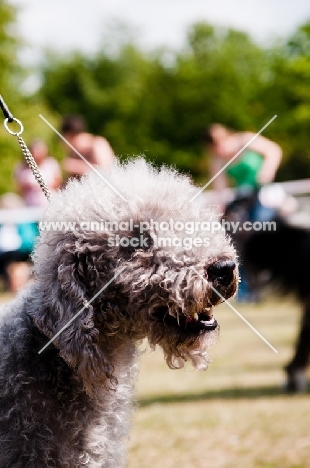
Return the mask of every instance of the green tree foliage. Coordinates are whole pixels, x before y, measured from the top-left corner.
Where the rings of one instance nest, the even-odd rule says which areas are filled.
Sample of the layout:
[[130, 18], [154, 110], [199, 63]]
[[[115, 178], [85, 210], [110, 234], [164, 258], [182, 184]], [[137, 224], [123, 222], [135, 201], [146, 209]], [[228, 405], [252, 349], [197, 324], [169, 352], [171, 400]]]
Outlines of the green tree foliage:
[[280, 176], [285, 179], [294, 179], [310, 177], [310, 147], [309, 142], [310, 126], [310, 21], [299, 28], [288, 40], [281, 49], [280, 57], [273, 61], [272, 68], [275, 77], [267, 90], [270, 96], [277, 96], [277, 100], [282, 109], [282, 117], [280, 120], [281, 126], [278, 127], [278, 136], [283, 143], [285, 150], [285, 159], [281, 169]]
[[[17, 97], [18, 93], [15, 88], [17, 84], [15, 79], [18, 74], [19, 70], [16, 65], [18, 41], [15, 35], [14, 24], [16, 11], [14, 7], [3, 1], [0, 1], [0, 89], [0, 94], [14, 107], [17, 102]], [[14, 153], [14, 145], [2, 126], [3, 116], [1, 112], [0, 147], [1, 154], [0, 155], [1, 164], [0, 177], [0, 193], [6, 190], [8, 186], [7, 181], [11, 179], [12, 163], [12, 153]]]
[[158, 163], [174, 164], [199, 178], [203, 165], [202, 137], [205, 127], [213, 121], [219, 121], [236, 128], [257, 128], [272, 109], [261, 109], [257, 96], [267, 65], [264, 52], [245, 34], [234, 30], [218, 29], [204, 23], [195, 25], [190, 29], [186, 49], [176, 53], [163, 50], [150, 54], [144, 53], [132, 44], [123, 44], [116, 55], [110, 57], [103, 49], [93, 59], [80, 55], [49, 58], [43, 71], [43, 82], [41, 94], [50, 106], [60, 114], [79, 113], [85, 116], [91, 131], [105, 135], [111, 142], [117, 154], [122, 156], [145, 153], [147, 157]]
[[[201, 182], [208, 179], [207, 156], [204, 152], [202, 138], [206, 126], [213, 122], [220, 122], [234, 129], [258, 131], [276, 113], [278, 117], [263, 134], [278, 142], [283, 147], [285, 158], [279, 174], [279, 180], [310, 177], [310, 153], [308, 140], [310, 121], [310, 22], [303, 25], [288, 39], [267, 49], [259, 46], [245, 33], [233, 29], [217, 28], [207, 23], [196, 23], [189, 29], [184, 47], [177, 51], [163, 49], [147, 53], [134, 44], [131, 39], [118, 30], [116, 36], [110, 35], [108, 44], [104, 43], [96, 54], [90, 56], [77, 52], [65, 55], [47, 53], [42, 68], [42, 86], [38, 93], [26, 97], [22, 95], [20, 84], [24, 77], [24, 71], [17, 67], [16, 52], [23, 45], [15, 39], [14, 25], [15, 11], [7, 2], [0, 2], [0, 34], [1, 40], [0, 57], [1, 71], [0, 80], [1, 90], [13, 113], [25, 123], [25, 140], [35, 137], [47, 138], [53, 153], [61, 157], [63, 150], [56, 135], [39, 119], [38, 114], [43, 114], [58, 128], [63, 114], [78, 113], [85, 117], [90, 131], [106, 136], [120, 157], [142, 154], [157, 164], [172, 164], [194, 175]], [[9, 187], [9, 176], [20, 154], [16, 141], [2, 131], [0, 136], [1, 157], [6, 161], [0, 176], [0, 192]]]
[[[40, 112], [52, 122], [57, 123], [57, 117], [41, 101], [38, 96], [25, 96], [22, 91], [24, 81], [27, 76], [27, 70], [19, 64], [18, 55], [19, 50], [23, 47], [23, 41], [18, 35], [17, 31], [16, 18], [17, 10], [7, 1], [0, 0], [0, 93], [3, 97], [13, 115], [23, 123], [24, 129], [22, 136], [27, 143], [34, 138], [44, 138], [49, 144], [51, 141], [49, 128], [43, 122], [39, 117]], [[8, 134], [2, 124], [4, 118], [1, 111], [0, 120], [0, 194], [9, 191], [15, 190], [15, 186], [13, 178], [14, 167], [22, 158], [21, 150], [15, 137]], [[8, 125], [12, 131], [19, 131], [19, 126], [15, 123]]]
[[0, 50], [0, 67], [1, 71], [0, 78], [0, 86], [2, 90], [8, 87], [12, 76], [16, 70], [16, 54], [18, 41], [15, 35], [14, 25], [15, 15], [15, 8], [7, 3], [2, 1], [0, 3], [0, 41], [1, 45]]

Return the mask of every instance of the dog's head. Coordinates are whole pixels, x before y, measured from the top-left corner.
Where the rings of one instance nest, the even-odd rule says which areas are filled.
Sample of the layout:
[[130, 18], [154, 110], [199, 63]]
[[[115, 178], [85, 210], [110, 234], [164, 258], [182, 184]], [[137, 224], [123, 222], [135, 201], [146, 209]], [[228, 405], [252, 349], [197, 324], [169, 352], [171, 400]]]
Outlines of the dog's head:
[[111, 363], [111, 350], [126, 340], [138, 340], [147, 336], [152, 347], [158, 344], [163, 348], [167, 362], [172, 367], [181, 367], [187, 359], [200, 368], [206, 363], [206, 350], [218, 335], [218, 325], [212, 307], [235, 294], [237, 288], [238, 276], [235, 251], [220, 225], [218, 215], [210, 208], [197, 201], [190, 201], [198, 191], [187, 178], [169, 169], [155, 170], [140, 159], [123, 166], [117, 165], [104, 177], [109, 177], [108, 183], [115, 188], [116, 193], [96, 174], [90, 174], [80, 182], [73, 181], [65, 191], [54, 196], [41, 227], [41, 235], [34, 255], [36, 275], [43, 291], [42, 308], [35, 317], [36, 324], [48, 338], [53, 338], [59, 330], [64, 329], [54, 340], [54, 345], [59, 348], [63, 358], [80, 373], [88, 389], [113, 378], [113, 367]]

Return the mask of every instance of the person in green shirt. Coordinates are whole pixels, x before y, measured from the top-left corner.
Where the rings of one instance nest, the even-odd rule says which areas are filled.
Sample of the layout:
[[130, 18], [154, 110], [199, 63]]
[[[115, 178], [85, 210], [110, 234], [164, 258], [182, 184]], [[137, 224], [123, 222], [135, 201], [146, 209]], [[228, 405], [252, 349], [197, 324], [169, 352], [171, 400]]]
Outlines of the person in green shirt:
[[[260, 135], [250, 132], [235, 132], [220, 124], [214, 124], [207, 128], [205, 135], [205, 141], [209, 153], [211, 153], [210, 172], [213, 187], [217, 193], [217, 201], [224, 214], [224, 218], [229, 221], [236, 220], [243, 222], [270, 221], [276, 212], [273, 208], [264, 206], [259, 199], [259, 191], [260, 187], [273, 181], [277, 170], [281, 161], [282, 151], [279, 145]], [[241, 265], [240, 271], [242, 279], [238, 295], [239, 300], [248, 300], [255, 295], [249, 285]], [[233, 235], [237, 249], [241, 252], [246, 239], [250, 234], [250, 230], [241, 229]], [[225, 190], [230, 184], [236, 188], [235, 198], [232, 202], [226, 205]]]
[[[210, 164], [210, 175], [213, 180], [213, 188], [216, 190], [220, 205], [225, 206], [225, 201], [223, 197], [223, 192], [229, 185], [233, 185], [238, 193], [257, 191], [261, 186], [272, 182], [274, 178], [281, 161], [282, 155], [282, 150], [278, 144], [260, 135], [256, 137], [254, 132], [235, 132], [220, 124], [213, 124], [207, 128], [205, 135], [205, 142], [211, 155]], [[239, 154], [240, 150], [250, 142], [252, 142]]]

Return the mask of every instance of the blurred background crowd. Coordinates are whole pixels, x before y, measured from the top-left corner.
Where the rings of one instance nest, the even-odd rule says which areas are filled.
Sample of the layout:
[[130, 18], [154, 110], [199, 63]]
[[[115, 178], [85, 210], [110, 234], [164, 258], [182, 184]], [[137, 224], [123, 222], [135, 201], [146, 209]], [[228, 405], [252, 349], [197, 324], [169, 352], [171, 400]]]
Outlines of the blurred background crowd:
[[[309, 141], [310, 119], [310, 24], [307, 20], [286, 37], [278, 38], [261, 45], [247, 32], [202, 21], [188, 27], [182, 47], [143, 48], [126, 27], [109, 30], [109, 41], [101, 41], [96, 50], [91, 54], [78, 50], [73, 51], [45, 50], [35, 71], [39, 83], [32, 91], [24, 85], [34, 71], [19, 58], [27, 43], [19, 32], [19, 11], [14, 2], [0, 1], [0, 89], [13, 114], [22, 121], [26, 129], [24, 136], [50, 189], [56, 189], [66, 183], [67, 177], [78, 177], [87, 170], [86, 164], [37, 116], [43, 114], [91, 164], [108, 166], [116, 156], [121, 159], [142, 154], [157, 165], [170, 164], [192, 175], [196, 182], [203, 185], [237, 152], [250, 136], [258, 132], [274, 114], [278, 115], [246, 157], [250, 165], [250, 184], [253, 189], [266, 182], [304, 179], [310, 177], [310, 148]], [[0, 135], [1, 168], [0, 175], [0, 205], [2, 210], [30, 206], [45, 206], [44, 196], [25, 163], [14, 138], [1, 130]], [[240, 186], [240, 163], [235, 174], [227, 173], [216, 179], [213, 188], [220, 190], [228, 186]], [[10, 237], [1, 217], [4, 230], [0, 231], [0, 252], [5, 253], [12, 250], [14, 235]], [[23, 253], [29, 250], [31, 236], [35, 236], [36, 228], [28, 226], [24, 234], [26, 247], [19, 247]], [[225, 199], [217, 198], [225, 211]], [[7, 270], [7, 264], [2, 261], [2, 272]], [[19, 288], [18, 282], [10, 287], [14, 290]]]

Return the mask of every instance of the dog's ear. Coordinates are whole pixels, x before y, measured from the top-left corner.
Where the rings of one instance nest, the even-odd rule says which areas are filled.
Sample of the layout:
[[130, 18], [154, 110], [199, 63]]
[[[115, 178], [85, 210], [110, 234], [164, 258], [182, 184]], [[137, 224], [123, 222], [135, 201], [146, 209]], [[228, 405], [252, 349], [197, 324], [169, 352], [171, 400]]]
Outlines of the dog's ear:
[[50, 339], [54, 338], [53, 343], [60, 351], [61, 357], [67, 362], [70, 367], [74, 368], [81, 377], [86, 391], [90, 394], [103, 385], [112, 389], [117, 380], [113, 376], [113, 367], [105, 350], [100, 347], [99, 331], [96, 327], [94, 321], [94, 310], [93, 305], [88, 303], [100, 288], [97, 287], [99, 274], [95, 267], [95, 262], [91, 253], [87, 255], [81, 254], [79, 255], [66, 251], [62, 253], [58, 268], [54, 263], [53, 278], [44, 296], [44, 305], [34, 316], [35, 322], [39, 329]]

